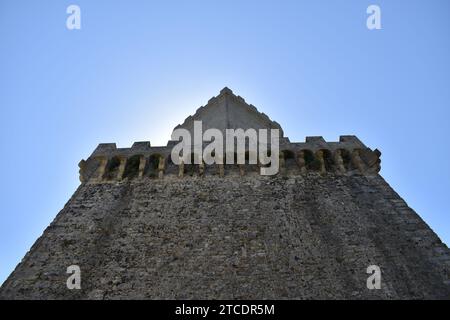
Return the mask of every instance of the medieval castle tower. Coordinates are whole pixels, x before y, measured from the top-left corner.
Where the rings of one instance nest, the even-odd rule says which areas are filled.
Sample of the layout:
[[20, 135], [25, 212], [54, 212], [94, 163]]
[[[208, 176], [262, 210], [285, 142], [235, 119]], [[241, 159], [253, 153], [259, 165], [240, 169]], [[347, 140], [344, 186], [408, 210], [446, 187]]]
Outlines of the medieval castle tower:
[[[448, 248], [417, 214], [407, 205], [379, 174], [381, 152], [366, 147], [356, 136], [341, 136], [338, 142], [327, 142], [321, 137], [307, 137], [305, 142], [291, 142], [283, 134], [280, 126], [226, 87], [179, 127], [192, 131], [194, 120], [202, 120], [204, 128], [280, 129], [280, 172], [273, 176], [260, 175], [259, 164], [237, 165], [174, 164], [170, 155], [176, 141], [169, 141], [167, 146], [154, 147], [148, 142], [135, 142], [131, 148], [117, 148], [114, 143], [100, 144], [88, 159], [80, 162], [80, 186], [0, 289], [0, 299], [329, 299], [345, 299], [450, 298], [450, 253]], [[81, 269], [81, 289], [68, 290], [66, 283], [68, 277], [67, 268], [75, 264]], [[381, 288], [369, 289], [367, 285], [367, 267], [377, 265], [381, 271]]]

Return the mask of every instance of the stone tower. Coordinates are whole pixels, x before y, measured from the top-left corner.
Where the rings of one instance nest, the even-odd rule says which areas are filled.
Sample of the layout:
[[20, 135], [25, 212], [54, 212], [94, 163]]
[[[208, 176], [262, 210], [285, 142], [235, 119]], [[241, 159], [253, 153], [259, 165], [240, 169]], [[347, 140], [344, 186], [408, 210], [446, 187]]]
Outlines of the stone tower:
[[[174, 164], [170, 155], [175, 142], [170, 140], [166, 146], [154, 147], [148, 142], [135, 142], [131, 148], [116, 148], [116, 144], [100, 144], [88, 159], [80, 162], [80, 186], [0, 289], [0, 299], [192, 299], [343, 299], [450, 298], [450, 251], [429, 227], [398, 195], [379, 174], [381, 152], [367, 148], [356, 136], [341, 136], [338, 142], [327, 142], [321, 137], [307, 137], [305, 142], [291, 142], [280, 131], [280, 172], [273, 176], [259, 175], [259, 164], [237, 165]], [[279, 125], [226, 88], [178, 127], [192, 131], [194, 120], [202, 120], [204, 128], [216, 128], [223, 131], [228, 128], [282, 129]], [[67, 267], [78, 265], [81, 273], [81, 289], [67, 289]], [[380, 289], [369, 289], [367, 267], [377, 265], [381, 272]]]

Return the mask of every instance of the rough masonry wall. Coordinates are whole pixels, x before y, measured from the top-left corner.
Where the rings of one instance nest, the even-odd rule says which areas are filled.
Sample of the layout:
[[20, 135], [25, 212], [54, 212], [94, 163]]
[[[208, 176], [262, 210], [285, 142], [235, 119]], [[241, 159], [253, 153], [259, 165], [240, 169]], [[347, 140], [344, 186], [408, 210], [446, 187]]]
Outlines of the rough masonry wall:
[[[154, 179], [145, 178], [128, 181], [82, 185], [16, 269], [0, 290], [0, 298], [101, 299], [133, 298], [146, 299], [299, 299], [450, 298], [450, 255], [448, 249], [429, 228], [386, 183], [379, 175], [373, 176], [308, 173], [294, 176], [195, 177]], [[81, 267], [82, 290], [68, 290], [66, 286], [66, 267], [75, 264]], [[368, 290], [366, 268], [373, 264], [380, 266], [382, 273], [381, 290]]]

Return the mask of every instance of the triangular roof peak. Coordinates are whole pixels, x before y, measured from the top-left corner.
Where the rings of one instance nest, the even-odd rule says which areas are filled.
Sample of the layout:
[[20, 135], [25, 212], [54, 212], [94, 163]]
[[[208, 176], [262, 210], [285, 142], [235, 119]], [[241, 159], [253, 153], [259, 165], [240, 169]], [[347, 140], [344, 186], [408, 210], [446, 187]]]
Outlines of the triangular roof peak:
[[232, 94], [234, 95], [232, 90], [230, 88], [226, 87], [224, 87], [220, 92], [220, 94], [225, 94], [229, 93], [227, 94]]
[[262, 129], [280, 129], [280, 138], [284, 135], [281, 127], [277, 122], [273, 121], [265, 114], [258, 111], [256, 107], [246, 102], [241, 96], [235, 95], [231, 89], [224, 87], [217, 96], [211, 98], [205, 106], [202, 106], [196, 110], [195, 114], [186, 118], [183, 124], [177, 126], [175, 129], [180, 128], [188, 129], [193, 135], [193, 125], [194, 121], [203, 121], [203, 131], [211, 128], [220, 129], [224, 134], [226, 129], [236, 129], [240, 128], [246, 130], [252, 128], [257, 130]]

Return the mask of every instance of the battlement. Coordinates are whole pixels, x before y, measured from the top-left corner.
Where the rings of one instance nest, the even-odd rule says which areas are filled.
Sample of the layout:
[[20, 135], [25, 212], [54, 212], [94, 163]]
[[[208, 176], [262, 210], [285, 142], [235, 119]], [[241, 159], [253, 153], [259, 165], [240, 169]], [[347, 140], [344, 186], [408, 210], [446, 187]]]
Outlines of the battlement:
[[[328, 142], [321, 136], [306, 137], [305, 142], [290, 142], [289, 138], [284, 136], [281, 126], [276, 122], [271, 120], [267, 115], [258, 111], [255, 106], [249, 104], [241, 97], [236, 95], [226, 86], [217, 96], [210, 99], [207, 104], [197, 109], [194, 115], [188, 116], [182, 124], [176, 126], [175, 129], [182, 128], [195, 135], [194, 130], [195, 121], [201, 121], [202, 130], [213, 128], [225, 133], [226, 129], [279, 129], [279, 174], [291, 175], [304, 174], [314, 172], [322, 174], [331, 173], [350, 175], [355, 174], [373, 175], [378, 173], [380, 169], [380, 157], [381, 153], [377, 150], [373, 151], [365, 146], [356, 136], [348, 135], [341, 136], [337, 142]], [[133, 143], [132, 148], [117, 148], [116, 143], [105, 143], [99, 144], [90, 157], [80, 162], [80, 181], [85, 182], [96, 183], [108, 181], [119, 181], [125, 179], [143, 178], [186, 177], [213, 175], [220, 177], [227, 175], [234, 175], [238, 176], [259, 174], [262, 165], [258, 160], [256, 164], [249, 164], [248, 160], [251, 156], [247, 153], [243, 155], [246, 160], [246, 164], [232, 165], [224, 164], [206, 165], [205, 163], [176, 165], [171, 158], [171, 151], [178, 141], [168, 141], [167, 145], [153, 147], [149, 141], [142, 141]], [[191, 153], [191, 159], [199, 158], [199, 154]], [[238, 154], [234, 152], [234, 158], [238, 159]], [[204, 147], [210, 142], [202, 142]], [[223, 160], [226, 155], [221, 155]]]
[[[214, 164], [209, 166], [204, 163], [196, 164], [185, 164], [175, 165], [171, 158], [172, 145], [177, 142], [169, 141], [167, 146], [160, 146], [154, 147], [148, 142], [135, 142], [131, 148], [117, 148], [114, 143], [106, 144], [100, 144], [89, 158], [80, 162], [80, 181], [94, 183], [139, 178], [157, 178], [161, 179], [167, 176], [172, 176], [181, 178], [194, 176], [215, 175], [219, 177], [226, 175], [233, 175], [238, 176], [259, 174], [260, 164], [248, 164], [249, 153], [245, 153], [246, 164], [242, 165]], [[380, 167], [381, 151], [368, 149], [356, 136], [341, 136], [338, 142], [327, 142], [321, 137], [306, 137], [305, 142], [289, 142], [280, 138], [280, 169], [278, 174], [291, 175], [300, 175], [314, 172], [322, 174], [331, 173], [349, 175], [357, 174], [370, 175], [378, 174]], [[193, 152], [191, 158], [198, 157]], [[238, 153], [233, 156], [237, 159]]]

